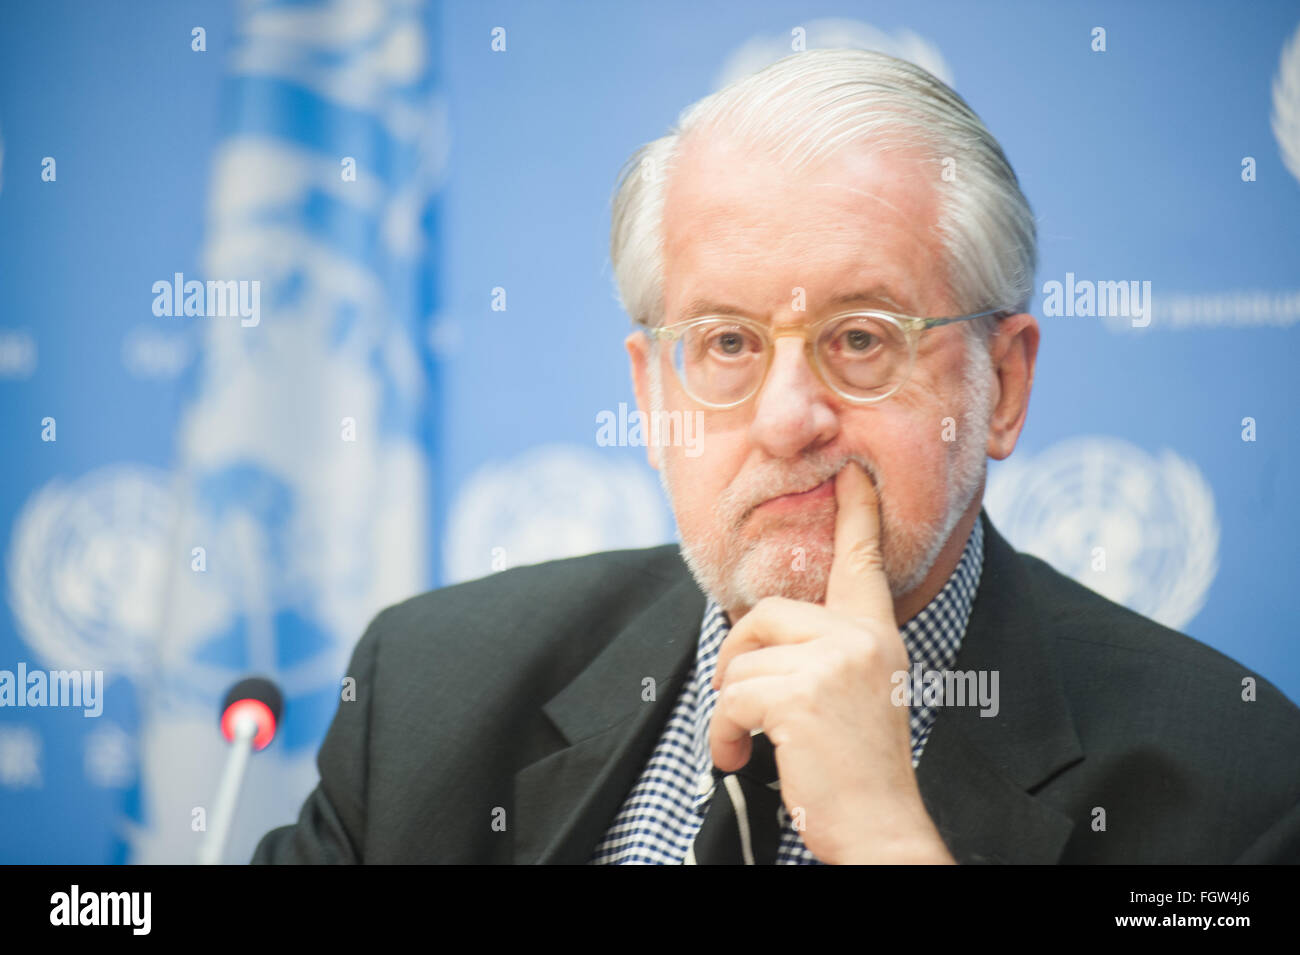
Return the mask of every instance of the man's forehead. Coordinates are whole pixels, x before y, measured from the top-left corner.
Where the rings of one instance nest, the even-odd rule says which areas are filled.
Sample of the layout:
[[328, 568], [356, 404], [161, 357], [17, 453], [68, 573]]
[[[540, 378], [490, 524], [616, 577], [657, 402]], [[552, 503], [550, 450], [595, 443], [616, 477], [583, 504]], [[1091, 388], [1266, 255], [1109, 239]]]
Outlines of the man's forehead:
[[669, 284], [678, 286], [679, 312], [704, 310], [727, 303], [698, 297], [694, 289], [683, 289], [675, 277], [693, 286], [691, 275], [715, 275], [699, 295], [719, 295], [716, 276], [743, 265], [763, 269], [774, 264], [808, 272], [804, 286], [820, 282], [825, 305], [872, 305], [902, 312], [914, 307], [908, 273], [929, 271], [936, 245], [937, 202], [927, 169], [914, 156], [849, 150], [808, 169], [791, 171], [762, 156], [722, 143], [687, 149], [668, 184], [664, 214], [664, 252]]
[[916, 180], [919, 169], [911, 157], [847, 154], [804, 171], [789, 173], [765, 158], [756, 158], [727, 146], [687, 151], [670, 187], [665, 212], [665, 290], [670, 322], [711, 314], [735, 314], [763, 320], [768, 312], [788, 308], [794, 285], [802, 289], [810, 316], [841, 307], [879, 308], [905, 314], [924, 314], [933, 307], [921, 290], [933, 280], [936, 245], [932, 191]]

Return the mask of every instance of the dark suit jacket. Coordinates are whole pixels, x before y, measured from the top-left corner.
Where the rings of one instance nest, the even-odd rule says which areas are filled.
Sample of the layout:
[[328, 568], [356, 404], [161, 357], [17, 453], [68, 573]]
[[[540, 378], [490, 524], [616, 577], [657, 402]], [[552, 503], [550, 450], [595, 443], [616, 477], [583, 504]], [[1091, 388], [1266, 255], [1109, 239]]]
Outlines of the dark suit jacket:
[[[705, 600], [673, 546], [607, 553], [525, 567], [418, 596], [381, 612], [356, 646], [349, 673], [357, 682], [357, 701], [341, 703], [317, 758], [321, 778], [294, 825], [272, 830], [259, 844], [253, 862], [586, 863], [650, 757], [694, 657]], [[1000, 713], [982, 718], [977, 706], [941, 708], [917, 769], [920, 790], [935, 823], [958, 862], [1071, 863], [1300, 861], [1300, 711], [1272, 685], [1218, 652], [1103, 599], [1034, 558], [1014, 551], [985, 520], [985, 566], [955, 669], [1000, 671]], [[1257, 700], [1242, 700], [1245, 676], [1255, 677]], [[655, 700], [642, 700], [645, 677], [656, 680]], [[1105, 831], [1095, 829], [1096, 808], [1104, 809]]]

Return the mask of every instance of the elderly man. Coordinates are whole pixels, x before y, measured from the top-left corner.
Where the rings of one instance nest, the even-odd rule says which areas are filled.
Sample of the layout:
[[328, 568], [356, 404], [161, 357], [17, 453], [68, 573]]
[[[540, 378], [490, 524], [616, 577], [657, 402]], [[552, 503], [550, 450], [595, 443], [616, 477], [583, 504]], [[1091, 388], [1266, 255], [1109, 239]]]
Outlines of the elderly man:
[[688, 454], [670, 435], [648, 451], [671, 500], [683, 544], [552, 562], [425, 594], [381, 613], [352, 658], [358, 700], [342, 703], [319, 755], [321, 779], [296, 824], [267, 834], [253, 861], [708, 863], [1295, 861], [1300, 854], [1300, 711], [1267, 682], [1211, 649], [1116, 606], [1007, 546], [981, 511], [986, 458], [1010, 455], [1026, 419], [1040, 329], [1028, 309], [1036, 259], [1033, 215], [997, 142], [961, 98], [920, 68], [873, 52], [826, 50], [797, 54], [692, 106], [671, 135], [647, 145], [630, 160], [615, 200], [612, 256], [624, 305], [640, 327], [626, 342], [641, 410], [697, 417], [702, 453]]

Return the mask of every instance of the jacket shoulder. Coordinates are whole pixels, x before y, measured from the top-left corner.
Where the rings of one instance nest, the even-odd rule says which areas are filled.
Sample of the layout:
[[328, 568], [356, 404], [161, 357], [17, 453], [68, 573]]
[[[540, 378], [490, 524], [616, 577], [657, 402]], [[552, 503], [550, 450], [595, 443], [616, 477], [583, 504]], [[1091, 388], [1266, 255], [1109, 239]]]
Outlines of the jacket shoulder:
[[1182, 633], [1112, 601], [1068, 577], [1037, 557], [1022, 553], [1018, 555], [1032, 582], [1040, 611], [1066, 656], [1076, 657], [1106, 655], [1112, 659], [1129, 657], [1136, 666], [1149, 670], [1152, 678], [1146, 689], [1158, 691], [1162, 686], [1170, 688], [1169, 682], [1158, 679], [1161, 673], [1181, 672], [1193, 677], [1203, 687], [1221, 689], [1230, 681], [1240, 699], [1243, 678], [1250, 676], [1259, 687], [1267, 688], [1270, 705], [1279, 707], [1279, 713], [1295, 720], [1300, 731], [1300, 710], [1267, 680], [1224, 653], [1187, 634]]
[[485, 577], [422, 593], [387, 608], [374, 619], [367, 633], [386, 676], [408, 681], [426, 679], [460, 692], [482, 679], [499, 684], [506, 668], [543, 667], [546, 679], [538, 679], [538, 689], [560, 686], [579, 671], [632, 619], [687, 575], [677, 544], [641, 549], [611, 551], [513, 568]]
[[354, 649], [347, 674], [355, 680], [352, 701], [341, 702], [318, 755], [321, 782], [305, 803], [297, 824], [268, 833], [253, 859], [258, 862], [404, 861], [509, 861], [510, 846], [487, 826], [469, 828], [464, 820], [513, 803], [513, 772], [558, 745], [553, 727], [540, 717], [542, 704], [583, 670], [624, 625], [688, 576], [676, 544], [647, 549], [608, 552], [519, 568], [421, 594], [388, 607], [375, 616]]
[[[1131, 854], [1127, 861], [1155, 859], [1209, 862], [1293, 857], [1300, 839], [1300, 771], [1291, 755], [1300, 751], [1300, 709], [1266, 678], [1216, 649], [1117, 604], [1063, 575], [1038, 558], [1021, 554], [1041, 622], [1054, 640], [1070, 714], [1084, 753], [1083, 763], [1072, 775], [1088, 798], [1070, 811], [1081, 819], [1100, 804], [1112, 813], [1113, 842]], [[1103, 842], [1087, 826], [1078, 828], [1073, 844], [1078, 861], [1104, 861]]]

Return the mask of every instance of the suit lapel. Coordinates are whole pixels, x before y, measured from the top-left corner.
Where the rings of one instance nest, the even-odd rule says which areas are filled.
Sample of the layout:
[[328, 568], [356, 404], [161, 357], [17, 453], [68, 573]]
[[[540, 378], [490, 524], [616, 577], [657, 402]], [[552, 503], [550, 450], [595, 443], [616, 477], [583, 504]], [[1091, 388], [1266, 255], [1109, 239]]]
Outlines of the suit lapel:
[[[585, 864], [648, 760], [659, 733], [677, 699], [682, 683], [694, 660], [706, 600], [682, 564], [680, 577], [613, 639], [582, 673], [542, 707], [567, 744], [519, 771], [515, 777], [515, 862], [521, 864], [546, 863]], [[654, 701], [643, 701], [644, 678], [654, 678]]]
[[983, 718], [977, 706], [941, 708], [917, 769], [918, 781], [927, 808], [958, 862], [1055, 863], [1077, 822], [1031, 795], [1038, 786], [1084, 757], [1071, 720], [1059, 672], [1054, 641], [1035, 602], [1033, 588], [1019, 558], [983, 513], [986, 557], [968, 627], [953, 669], [998, 674], [998, 714]]

